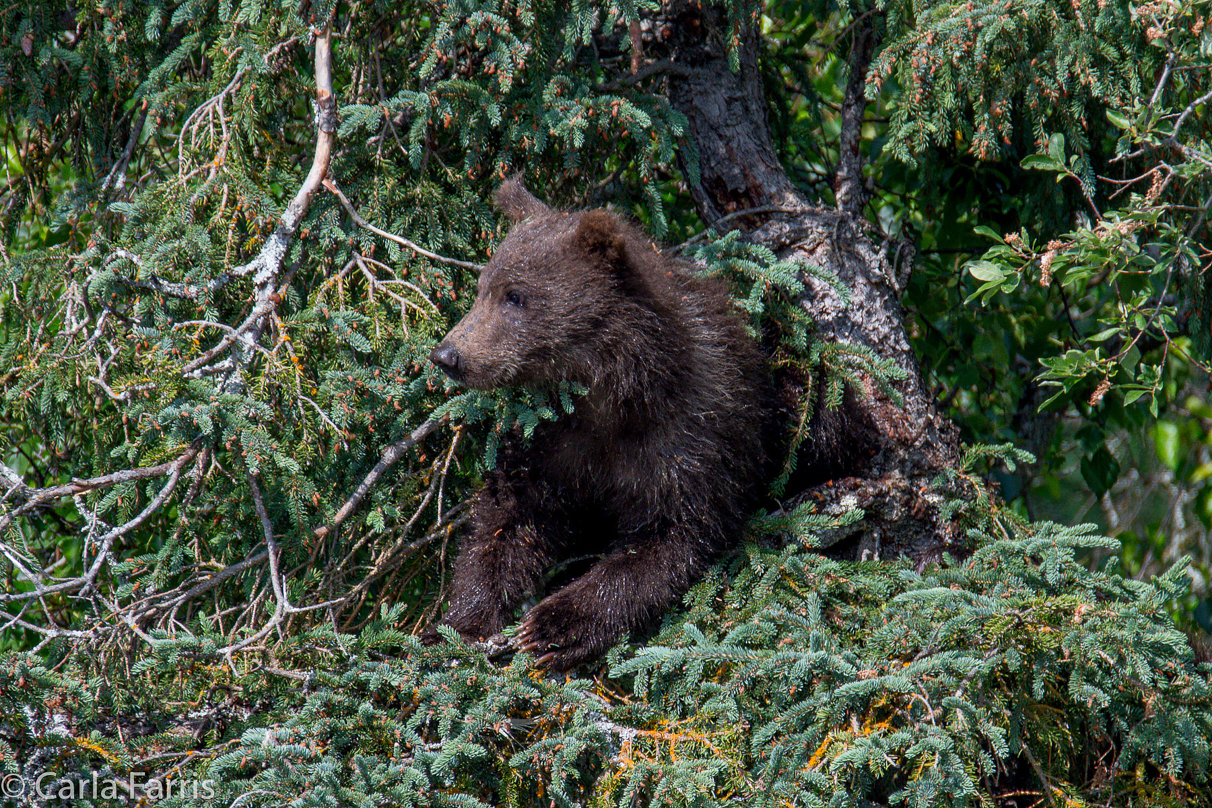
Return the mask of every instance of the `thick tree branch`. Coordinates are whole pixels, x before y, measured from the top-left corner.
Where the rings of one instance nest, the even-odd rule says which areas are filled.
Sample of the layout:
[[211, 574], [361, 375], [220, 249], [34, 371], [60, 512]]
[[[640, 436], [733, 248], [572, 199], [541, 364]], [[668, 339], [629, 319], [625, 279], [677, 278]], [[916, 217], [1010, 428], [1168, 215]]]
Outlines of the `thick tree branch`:
[[[675, 34], [666, 46], [680, 69], [667, 72], [670, 104], [687, 116], [689, 134], [697, 148], [699, 181], [688, 183], [701, 217], [720, 231], [730, 212], [753, 208], [775, 208], [775, 213], [740, 218], [751, 239], [772, 249], [780, 259], [818, 266], [835, 275], [849, 292], [849, 303], [828, 285], [804, 275], [805, 291], [800, 303], [817, 324], [817, 337], [825, 342], [859, 346], [894, 364], [904, 378], [893, 382], [899, 404], [873, 389], [854, 396], [842, 418], [852, 423], [842, 428], [840, 451], [854, 453], [855, 440], [845, 431], [860, 422], [872, 434], [874, 455], [849, 457], [849, 481], [812, 492], [822, 511], [861, 504], [866, 514], [863, 526], [872, 553], [890, 555], [905, 553], [919, 559], [934, 554], [952, 539], [952, 528], [938, 519], [937, 497], [925, 494], [937, 473], [959, 463], [958, 438], [953, 426], [937, 413], [906, 335], [898, 285], [887, 260], [868, 235], [869, 226], [862, 218], [861, 130], [863, 75], [875, 49], [872, 17], [857, 26], [847, 110], [843, 110], [845, 133], [843, 165], [839, 169], [839, 211], [813, 206], [792, 183], [780, 163], [766, 119], [765, 98], [758, 65], [759, 38], [751, 22], [736, 33], [724, 13], [687, 0], [666, 0], [662, 10]], [[739, 62], [739, 73], [729, 69], [730, 57]], [[735, 58], [728, 50], [739, 41]], [[832, 431], [826, 423], [818, 431]]]
[[277, 303], [277, 290], [283, 262], [291, 241], [328, 171], [339, 122], [332, 85], [331, 64], [331, 23], [326, 23], [315, 35], [316, 118], [317, 136], [311, 167], [307, 176], [281, 216], [277, 228], [253, 260], [231, 272], [235, 276], [253, 275], [254, 299], [253, 311], [235, 333], [226, 335], [217, 345], [185, 367], [185, 375], [195, 375], [204, 372], [204, 365], [229, 348], [231, 354], [213, 370], [224, 375], [219, 387], [224, 391], [233, 391], [241, 387], [243, 374], [254, 352], [245, 348], [245, 343], [257, 343]]
[[860, 151], [866, 101], [865, 89], [867, 73], [875, 52], [877, 37], [873, 16], [869, 13], [860, 18], [853, 27], [854, 37], [849, 63], [849, 77], [842, 107], [839, 158], [836, 172], [835, 191], [836, 206], [840, 210], [853, 216], [861, 216], [869, 195], [862, 176], [863, 159]]

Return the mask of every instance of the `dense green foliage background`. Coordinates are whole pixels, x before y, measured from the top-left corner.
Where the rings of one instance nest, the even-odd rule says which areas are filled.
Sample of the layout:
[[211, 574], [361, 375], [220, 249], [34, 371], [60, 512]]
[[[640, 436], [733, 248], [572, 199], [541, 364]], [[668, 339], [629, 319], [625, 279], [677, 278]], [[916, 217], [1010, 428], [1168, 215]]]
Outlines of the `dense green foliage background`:
[[[673, 245], [701, 232], [684, 186], [696, 163], [681, 117], [661, 97], [661, 73], [629, 82], [630, 21], [650, 18], [656, 3], [448, 2], [444, 4], [102, 0], [82, 8], [23, 3], [0, 10], [0, 125], [5, 163], [0, 298], [0, 459], [20, 481], [1, 501], [5, 619], [0, 670], [0, 768], [23, 779], [145, 775], [160, 783], [213, 779], [223, 804], [729, 804], [1188, 804], [1208, 799], [1212, 668], [1195, 664], [1186, 636], [1212, 628], [1212, 412], [1207, 408], [1212, 181], [1212, 3], [1180, 2], [767, 3], [752, 16], [764, 35], [763, 76], [787, 172], [827, 205], [854, 23], [873, 17], [882, 39], [869, 79], [865, 143], [873, 231], [911, 278], [904, 300], [924, 372], [975, 451], [951, 477], [973, 496], [952, 504], [977, 553], [931, 570], [825, 561], [803, 548], [826, 520], [767, 518], [754, 535], [789, 528], [798, 540], [782, 551], [757, 540], [704, 581], [647, 647], [621, 646], [597, 675], [564, 682], [456, 645], [422, 650], [410, 634], [433, 613], [466, 501], [503, 430], [560, 415], [574, 391], [518, 391], [491, 397], [454, 390], [426, 365], [427, 352], [470, 302], [475, 270], [442, 259], [483, 262], [502, 226], [486, 201], [499, 180], [518, 170], [555, 205], [615, 204]], [[331, 189], [316, 194], [265, 299], [252, 268], [306, 174], [315, 143], [313, 29], [331, 19], [340, 126], [329, 175], [363, 221], [437, 254], [431, 258], [358, 224]], [[452, 416], [387, 467], [348, 519], [337, 516], [381, 458], [436, 413]], [[726, 271], [781, 277], [767, 256], [746, 264], [707, 250]], [[33, 508], [29, 492], [94, 479]], [[105, 476], [182, 461], [173, 474]], [[207, 803], [187, 790], [168, 802]]]

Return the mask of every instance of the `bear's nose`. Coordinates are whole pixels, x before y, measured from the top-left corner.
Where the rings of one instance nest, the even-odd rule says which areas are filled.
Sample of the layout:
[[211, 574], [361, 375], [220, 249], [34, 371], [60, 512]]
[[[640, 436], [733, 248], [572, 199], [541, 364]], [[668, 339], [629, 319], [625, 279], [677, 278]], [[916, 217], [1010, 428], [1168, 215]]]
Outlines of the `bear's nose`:
[[450, 377], [457, 380], [459, 377], [459, 362], [460, 358], [457, 350], [451, 345], [446, 343], [442, 343], [433, 350], [430, 355], [430, 361], [437, 366]]

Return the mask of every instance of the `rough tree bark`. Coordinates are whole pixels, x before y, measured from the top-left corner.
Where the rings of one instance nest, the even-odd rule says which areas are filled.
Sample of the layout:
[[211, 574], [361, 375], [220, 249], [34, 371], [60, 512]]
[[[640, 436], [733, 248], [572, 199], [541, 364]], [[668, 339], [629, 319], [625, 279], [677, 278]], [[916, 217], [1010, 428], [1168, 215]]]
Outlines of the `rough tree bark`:
[[[876, 452], [853, 470], [853, 475], [807, 492], [826, 513], [842, 513], [857, 504], [866, 514], [859, 524], [826, 538], [830, 555], [887, 558], [904, 554], [923, 563], [956, 546], [958, 532], [940, 513], [941, 496], [929, 485], [942, 469], [956, 467], [960, 455], [957, 429], [937, 411], [908, 340], [899, 296], [906, 277], [897, 278], [861, 214], [867, 194], [862, 181], [859, 133], [865, 104], [863, 81], [875, 48], [875, 29], [871, 16], [856, 22], [848, 88], [843, 112], [842, 157], [837, 173], [838, 210], [813, 205], [793, 184], [779, 161], [768, 123], [758, 60], [759, 39], [751, 25], [734, 26], [720, 9], [705, 9], [692, 0], [666, 0], [650, 55], [670, 59], [667, 86], [669, 102], [688, 118], [689, 134], [698, 152], [699, 180], [689, 186], [701, 217], [711, 225], [738, 211], [757, 209], [753, 214], [729, 218], [728, 227], [741, 226], [753, 240], [770, 248], [781, 259], [814, 264], [834, 273], [852, 293], [848, 306], [833, 289], [807, 277], [801, 303], [817, 323], [819, 339], [866, 346], [904, 371], [904, 379], [894, 384], [902, 399], [898, 405], [877, 393], [853, 397], [874, 429]], [[740, 70], [734, 73], [729, 66], [729, 48], [738, 43]]]

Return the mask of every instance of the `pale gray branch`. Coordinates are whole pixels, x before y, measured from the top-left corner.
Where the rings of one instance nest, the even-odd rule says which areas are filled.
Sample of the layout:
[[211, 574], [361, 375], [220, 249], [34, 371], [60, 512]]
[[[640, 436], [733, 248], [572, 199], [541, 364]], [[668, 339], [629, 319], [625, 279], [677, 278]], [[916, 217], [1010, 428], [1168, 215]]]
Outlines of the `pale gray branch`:
[[338, 512], [330, 524], [315, 529], [314, 534], [319, 539], [324, 538], [341, 524], [361, 503], [379, 478], [387, 471], [410, 449], [439, 427], [441, 420], [429, 420], [417, 428], [408, 436], [385, 448], [378, 463], [367, 475], [354, 493]]
[[356, 210], [334, 181], [330, 179], [324, 183], [324, 187], [336, 196], [356, 224], [382, 237], [393, 241], [420, 255], [432, 260], [477, 271], [483, 269], [482, 265], [438, 255], [417, 245], [406, 238], [387, 232], [372, 225], [359, 215]]

